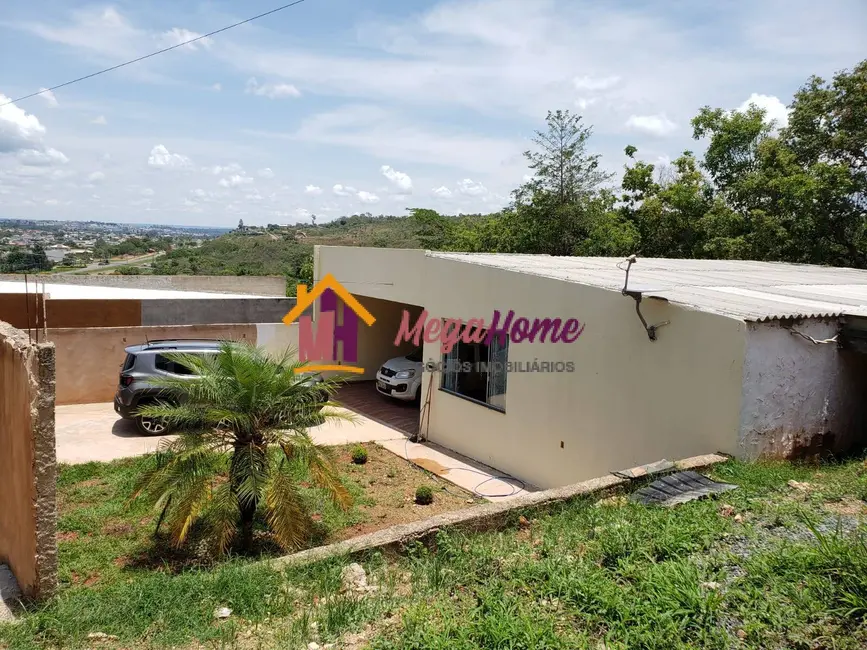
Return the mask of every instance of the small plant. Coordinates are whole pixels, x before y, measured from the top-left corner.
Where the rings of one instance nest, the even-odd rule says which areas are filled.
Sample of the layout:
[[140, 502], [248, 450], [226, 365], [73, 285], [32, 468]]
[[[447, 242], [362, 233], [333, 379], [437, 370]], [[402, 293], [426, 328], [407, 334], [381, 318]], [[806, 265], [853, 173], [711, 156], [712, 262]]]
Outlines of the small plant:
[[352, 449], [351, 456], [353, 464], [361, 465], [366, 464], [368, 460], [368, 456], [367, 451], [362, 445], [357, 445]]
[[433, 492], [431, 488], [426, 485], [422, 485], [417, 488], [415, 495], [415, 502], [420, 505], [430, 505], [433, 501]]

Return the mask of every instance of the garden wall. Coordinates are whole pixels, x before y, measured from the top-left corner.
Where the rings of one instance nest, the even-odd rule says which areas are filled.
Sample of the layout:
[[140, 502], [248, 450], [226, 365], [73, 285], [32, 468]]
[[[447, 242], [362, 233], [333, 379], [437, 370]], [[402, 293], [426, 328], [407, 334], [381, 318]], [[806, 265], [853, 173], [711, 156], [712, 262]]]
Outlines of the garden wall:
[[[286, 297], [286, 278], [279, 276], [195, 276], [173, 275], [166, 276], [152, 275], [129, 276], [121, 275], [67, 275], [54, 274], [39, 277], [54, 284], [66, 284], [123, 288], [195, 291]], [[23, 274], [2, 274], [0, 281], [23, 281]]]
[[36, 599], [48, 597], [55, 591], [57, 583], [56, 510], [55, 496], [56, 480], [54, 413], [55, 348], [52, 343], [31, 343], [27, 334], [0, 321], [0, 486], [0, 563], [8, 564], [15, 576], [24, 595]]

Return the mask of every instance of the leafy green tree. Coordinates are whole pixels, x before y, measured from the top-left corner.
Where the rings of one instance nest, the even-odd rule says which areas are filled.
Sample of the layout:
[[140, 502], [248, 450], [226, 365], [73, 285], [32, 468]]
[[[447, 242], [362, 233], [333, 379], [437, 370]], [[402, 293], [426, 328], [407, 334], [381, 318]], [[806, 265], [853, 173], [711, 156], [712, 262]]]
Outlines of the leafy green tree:
[[218, 354], [204, 356], [185, 354], [165, 355], [191, 370], [193, 376], [160, 378], [154, 382], [166, 392], [163, 401], [142, 407], [139, 412], [142, 417], [161, 419], [179, 431], [178, 437], [155, 454], [152, 468], [140, 478], [132, 498], [145, 500], [160, 512], [159, 525], [166, 524], [174, 545], [182, 545], [194, 529], [213, 544], [214, 550], [225, 554], [240, 532], [241, 547], [248, 552], [252, 547], [254, 526], [258, 519], [284, 549], [298, 548], [308, 542], [312, 524], [296, 481], [299, 468], [343, 509], [351, 506], [351, 496], [341, 481], [327, 448], [315, 445], [307, 429], [325, 418], [343, 418], [330, 401], [322, 408], [322, 395], [333, 396], [338, 381], [332, 378], [316, 383], [302, 373], [305, 365], [293, 360], [291, 350], [277, 358], [254, 346], [240, 343], [224, 343]]

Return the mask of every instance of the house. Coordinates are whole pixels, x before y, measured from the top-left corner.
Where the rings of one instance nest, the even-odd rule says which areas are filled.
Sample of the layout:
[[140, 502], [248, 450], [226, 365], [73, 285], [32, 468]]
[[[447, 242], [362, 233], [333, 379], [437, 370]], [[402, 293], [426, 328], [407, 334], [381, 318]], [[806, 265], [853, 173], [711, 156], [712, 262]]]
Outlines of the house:
[[[413, 348], [412, 334], [431, 321], [465, 327], [458, 342], [445, 355], [434, 325], [421, 337], [426, 366], [419, 409], [420, 436], [541, 487], [558, 486], [653, 461], [720, 451], [745, 458], [843, 450], [864, 439], [866, 371], [863, 340], [867, 335], [867, 271], [799, 265], [742, 261], [589, 258], [524, 255], [447, 253], [413, 250], [317, 246], [314, 253], [315, 279], [331, 274], [376, 318], [375, 325], [358, 330], [358, 364], [366, 371], [353, 379], [372, 380], [383, 361]], [[500, 329], [511, 312], [510, 338], [463, 335], [472, 318], [482, 320], [487, 328]]]

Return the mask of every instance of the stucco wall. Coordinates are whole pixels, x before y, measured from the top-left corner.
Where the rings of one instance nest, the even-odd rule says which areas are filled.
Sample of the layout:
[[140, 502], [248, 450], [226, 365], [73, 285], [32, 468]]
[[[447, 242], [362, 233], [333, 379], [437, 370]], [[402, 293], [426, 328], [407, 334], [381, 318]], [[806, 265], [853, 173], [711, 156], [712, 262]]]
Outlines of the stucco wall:
[[[743, 376], [743, 397], [739, 437], [740, 453], [743, 457], [776, 456], [784, 457], [845, 449], [864, 432], [865, 416], [864, 396], [867, 392], [867, 359], [857, 353], [840, 350], [833, 344], [815, 344], [791, 332], [778, 322], [749, 324]], [[837, 334], [838, 324], [836, 320], [809, 319], [788, 326], [818, 340], [829, 339]]]
[[[65, 275], [54, 274], [41, 277], [54, 284], [66, 284], [146, 289], [163, 289], [187, 291], [200, 291], [286, 297], [286, 279], [278, 276], [191, 276], [181, 275], [159, 276], [145, 275], [135, 276], [113, 275]], [[19, 274], [1, 274], [0, 281], [23, 281], [23, 276]]]
[[426, 258], [423, 250], [407, 249], [365, 248], [322, 246], [315, 246], [314, 251], [314, 269], [316, 279], [320, 278], [328, 271], [348, 290], [353, 294], [418, 305], [422, 292], [422, 269]]
[[297, 358], [298, 342], [298, 324], [294, 323], [288, 326], [283, 323], [258, 323], [256, 326], [256, 344], [275, 355], [282, 355], [288, 350], [294, 351], [293, 358]]
[[59, 328], [90, 327], [116, 327], [137, 326], [141, 325], [142, 301], [138, 300], [118, 299], [54, 299], [49, 298], [45, 301], [48, 327]]
[[378, 369], [386, 360], [409, 353], [415, 348], [414, 344], [405, 342], [395, 347], [394, 342], [401, 320], [404, 309], [408, 310], [415, 319], [423, 308], [418, 306], [363, 296], [359, 296], [357, 300], [377, 319], [371, 327], [359, 322], [358, 347], [358, 361], [355, 365], [365, 368], [364, 375], [352, 375], [349, 380], [374, 380]]
[[125, 357], [125, 347], [157, 339], [194, 338], [244, 340], [256, 343], [257, 327], [255, 324], [211, 325], [189, 326], [49, 329], [48, 338], [56, 345], [56, 404], [74, 404], [112, 401], [116, 391], [120, 367]]
[[26, 333], [15, 329], [5, 323], [0, 323], [0, 476], [2, 483], [0, 494], [0, 561], [9, 565], [25, 595], [32, 598], [46, 598], [55, 591], [57, 579], [56, 516], [55, 493], [56, 487], [54, 431], [54, 346], [49, 343], [31, 344]]
[[0, 320], [18, 329], [27, 330], [28, 325], [32, 328], [36, 327], [37, 323], [41, 324], [44, 318], [42, 307], [44, 301], [42, 294], [30, 293], [29, 295], [22, 293], [0, 293]]
[[[423, 304], [432, 317], [491, 320], [494, 309], [532, 318], [576, 318], [587, 325], [577, 343], [512, 343], [509, 352], [509, 362], [572, 361], [574, 373], [509, 373], [507, 383], [505, 414], [439, 390], [440, 376], [433, 375], [434, 389], [428, 393], [429, 373], [423, 386], [423, 403], [430, 396], [430, 416], [421, 429], [432, 440], [541, 487], [558, 486], [664, 458], [677, 458], [718, 451], [737, 452], [746, 325], [742, 321], [679, 308], [660, 300], [646, 300], [642, 306], [648, 322], [672, 321], [659, 331], [657, 342], [650, 342], [635, 313], [634, 302], [619, 292], [433, 257], [405, 256], [402, 266], [392, 264], [399, 256], [368, 249], [331, 249], [321, 247], [317, 275], [331, 272], [355, 294]], [[425, 360], [440, 361], [438, 344], [426, 344]]]

